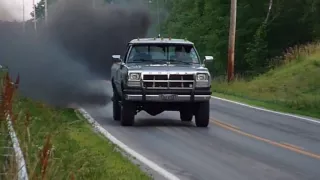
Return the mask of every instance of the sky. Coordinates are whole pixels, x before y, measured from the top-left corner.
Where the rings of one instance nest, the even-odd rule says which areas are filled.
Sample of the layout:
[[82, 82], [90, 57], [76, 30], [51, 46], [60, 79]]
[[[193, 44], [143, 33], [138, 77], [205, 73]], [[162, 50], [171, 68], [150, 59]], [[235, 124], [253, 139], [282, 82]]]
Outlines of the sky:
[[[33, 10], [33, 1], [35, 1], [35, 3], [39, 2], [40, 0], [0, 0], [0, 6], [2, 6], [0, 9], [0, 11], [4, 8], [6, 9], [9, 14], [10, 12], [11, 17], [7, 16], [3, 16], [1, 12], [0, 12], [0, 16], [1, 20], [13, 20], [22, 21], [23, 19], [23, 1], [24, 1], [25, 7], [25, 20], [31, 19], [31, 15], [30, 14]], [[6, 19], [3, 18], [5, 17]]]

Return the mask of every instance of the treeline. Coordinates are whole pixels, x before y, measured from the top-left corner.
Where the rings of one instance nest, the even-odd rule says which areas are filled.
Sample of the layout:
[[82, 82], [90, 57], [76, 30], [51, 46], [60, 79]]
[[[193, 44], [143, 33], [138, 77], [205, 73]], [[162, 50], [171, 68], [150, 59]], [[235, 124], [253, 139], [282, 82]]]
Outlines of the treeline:
[[[255, 75], [266, 71], [272, 66], [271, 59], [282, 54], [286, 49], [295, 45], [302, 44], [320, 39], [320, 0], [278, 0], [274, 1], [270, 0], [242, 0], [238, 1], [237, 10], [236, 44], [235, 51], [235, 71], [239, 74]], [[227, 62], [230, 4], [231, 0], [161, 0], [164, 1], [169, 12], [168, 18], [161, 26], [163, 35], [180, 38], [187, 38], [195, 43], [201, 55], [214, 55], [216, 60], [210, 68], [213, 73], [217, 75], [221, 75], [225, 74]]]
[[[288, 48], [320, 39], [320, 0], [238, 0], [237, 11], [236, 43], [235, 50], [235, 73], [239, 74], [254, 75], [265, 72], [273, 66], [275, 57], [279, 56]], [[195, 43], [199, 52], [202, 56], [207, 55], [213, 55], [215, 59], [214, 63], [209, 67], [212, 73], [216, 75], [222, 75], [226, 74], [228, 46], [230, 4], [231, 0], [141, 0], [149, 7], [153, 23], [149, 31], [148, 36], [155, 36], [159, 31], [157, 24], [161, 21], [161, 35], [179, 38], [187, 38]], [[38, 18], [42, 19], [44, 15], [44, 1], [42, 0], [37, 4], [37, 10]], [[127, 1], [140, 1], [138, 0], [104, 0], [109, 3], [112, 2], [116, 3]], [[57, 0], [48, 0], [49, 5]], [[157, 14], [159, 9], [159, 20]]]

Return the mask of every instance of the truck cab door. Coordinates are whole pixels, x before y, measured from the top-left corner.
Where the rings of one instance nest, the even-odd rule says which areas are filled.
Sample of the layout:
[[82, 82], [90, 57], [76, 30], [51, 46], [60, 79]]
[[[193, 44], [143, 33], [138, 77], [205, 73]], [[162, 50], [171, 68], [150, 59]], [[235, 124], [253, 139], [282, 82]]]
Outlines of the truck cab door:
[[125, 65], [128, 54], [129, 53], [130, 45], [128, 45], [125, 53], [122, 59], [122, 62], [118, 64], [117, 65], [115, 75], [116, 83], [115, 81], [117, 90], [121, 95], [122, 92], [121, 85], [123, 78], [125, 74], [128, 70], [126, 66]]
[[116, 87], [119, 85], [119, 78], [118, 74], [119, 74], [118, 72], [120, 68], [120, 64], [123, 63], [119, 60], [121, 59], [114, 58], [114, 55], [113, 57], [113, 61], [114, 61], [112, 66], [111, 69], [111, 75], [113, 79], [113, 81]]

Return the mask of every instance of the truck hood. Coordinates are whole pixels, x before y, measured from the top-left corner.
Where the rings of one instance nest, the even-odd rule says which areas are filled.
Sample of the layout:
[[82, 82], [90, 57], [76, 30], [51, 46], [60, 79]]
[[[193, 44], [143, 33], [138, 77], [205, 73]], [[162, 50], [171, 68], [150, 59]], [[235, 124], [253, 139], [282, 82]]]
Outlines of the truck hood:
[[203, 65], [197, 64], [186, 65], [184, 64], [148, 64], [132, 64], [128, 65], [127, 63], [128, 69], [130, 71], [140, 71], [153, 72], [157, 72], [161, 71], [162, 72], [166, 71], [168, 72], [172, 71], [177, 72], [196, 72], [194, 71], [201, 72], [207, 72], [208, 70], [207, 68], [202, 66]]

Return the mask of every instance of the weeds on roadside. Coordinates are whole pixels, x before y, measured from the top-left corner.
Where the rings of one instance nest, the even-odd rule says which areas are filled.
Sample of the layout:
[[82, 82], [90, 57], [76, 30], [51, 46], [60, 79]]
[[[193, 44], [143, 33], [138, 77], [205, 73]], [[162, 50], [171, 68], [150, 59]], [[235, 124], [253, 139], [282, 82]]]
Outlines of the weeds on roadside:
[[[30, 116], [27, 112], [24, 116], [24, 118], [17, 118], [19, 115], [13, 112], [13, 108], [14, 96], [18, 87], [19, 83], [19, 75], [14, 82], [10, 79], [8, 72], [1, 78], [2, 85], [0, 109], [1, 127], [3, 135], [10, 138], [9, 136], [8, 123], [10, 120], [15, 130], [17, 120], [24, 120], [24, 133], [23, 137], [25, 137], [29, 140], [22, 142], [27, 142], [24, 144], [20, 144], [25, 151], [22, 152], [28, 152], [27, 144], [31, 142], [29, 128], [30, 120]], [[31, 174], [30, 178], [31, 180], [36, 179], [46, 179], [46, 171], [47, 173], [50, 157], [50, 151], [52, 145], [50, 139], [50, 135], [48, 135], [43, 148], [39, 152], [39, 159], [41, 160], [35, 163], [38, 170], [33, 171], [29, 172]], [[2, 163], [6, 163], [2, 178], [4, 179], [13, 180], [19, 178], [18, 176], [20, 169], [17, 168], [17, 163], [18, 159], [15, 159], [14, 151], [11, 143], [4, 144], [0, 144], [2, 149], [11, 149], [11, 153], [9, 154], [9, 158], [3, 159]], [[25, 157], [28, 153], [24, 153]], [[7, 142], [10, 142], [8, 139]]]
[[[310, 56], [318, 52], [320, 53], [320, 41], [316, 41], [318, 42], [307, 43], [309, 44], [298, 45], [286, 49], [283, 53], [283, 55], [275, 57], [269, 60], [269, 62], [268, 69], [272, 70], [288, 64], [294, 62], [306, 60], [306, 57]], [[247, 73], [237, 73], [239, 74], [235, 74], [234, 82], [247, 82], [253, 80], [254, 78], [250, 76], [249, 77]], [[213, 78], [213, 82], [220, 83], [226, 83], [227, 81], [227, 75], [223, 75], [219, 76], [214, 76]], [[320, 62], [318, 61], [314, 61], [315, 66], [320, 66]]]
[[[0, 113], [1, 137], [0, 141], [1, 157], [1, 176], [0, 174], [1, 179], [13, 179], [13, 180], [17, 178], [17, 173], [18, 171], [13, 147], [8, 127], [9, 123], [13, 123], [15, 119], [14, 120], [14, 115], [12, 113], [12, 100], [16, 86], [19, 82], [19, 77], [17, 78], [15, 83], [11, 82], [9, 78], [8, 73], [4, 74], [6, 75], [1, 74], [1, 82]], [[8, 116], [13, 117], [9, 119], [12, 122], [8, 122], [7, 119]]]
[[286, 50], [283, 56], [275, 57], [270, 63], [270, 70], [266, 73], [256, 77], [249, 79], [245, 77], [237, 75], [234, 81], [230, 83], [226, 82], [226, 77], [215, 77], [212, 83], [212, 91], [219, 93], [236, 97], [242, 99], [252, 101], [256, 101], [260, 104], [267, 104], [268, 107], [275, 105], [299, 111], [305, 115], [309, 115], [317, 117], [320, 117], [319, 109], [320, 107], [320, 85], [319, 81], [320, 53], [320, 42], [309, 43], [309, 44], [292, 47]]
[[[12, 121], [16, 133], [18, 137], [23, 154], [26, 161], [29, 180], [46, 180], [53, 179], [57, 180], [72, 179], [95, 179], [93, 180], [115, 179], [132, 180], [130, 179], [146, 180], [151, 178], [137, 166], [131, 162], [119, 152], [115, 151], [115, 146], [101, 135], [94, 132], [85, 119], [77, 117], [74, 109], [57, 109], [29, 99], [21, 97], [16, 93], [12, 93], [16, 96], [11, 96], [10, 100], [2, 104], [6, 110], [0, 112], [11, 112]], [[7, 73], [4, 79], [7, 83], [2, 87], [6, 88], [14, 84], [14, 90], [16, 90], [19, 83], [12, 83]], [[13, 177], [1, 178], [7, 180], [15, 180], [19, 171], [12, 169], [17, 166], [12, 166], [7, 172], [14, 170]]]

